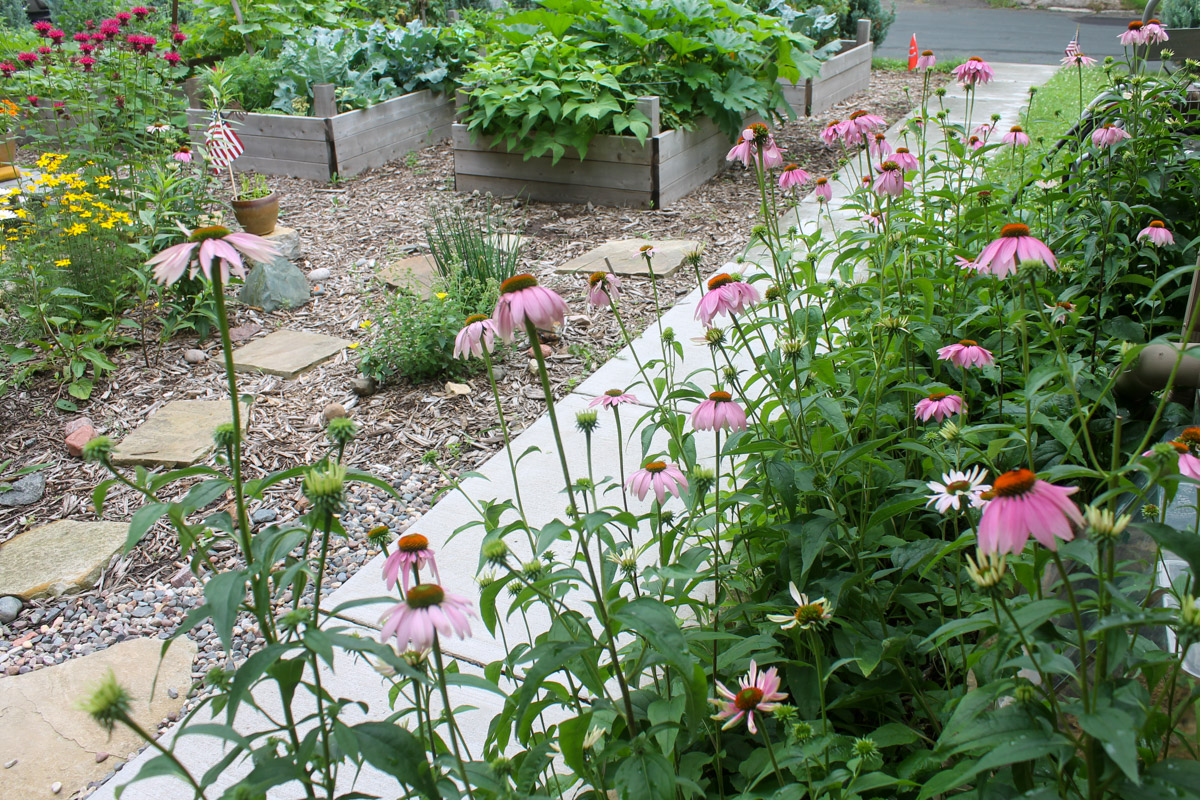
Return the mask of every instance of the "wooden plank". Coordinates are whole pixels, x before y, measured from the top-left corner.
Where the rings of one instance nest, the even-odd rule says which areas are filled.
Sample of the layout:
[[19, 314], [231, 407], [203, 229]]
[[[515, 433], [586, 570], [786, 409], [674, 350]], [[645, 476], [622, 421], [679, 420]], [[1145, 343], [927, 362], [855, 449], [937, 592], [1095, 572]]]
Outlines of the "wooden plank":
[[[809, 115], [815, 115], [821, 113], [832, 106], [869, 87], [871, 71], [870, 56], [828, 80], [813, 82], [809, 106]], [[871, 50], [871, 43], [862, 47]]]
[[318, 163], [255, 157], [248, 154], [244, 154], [234, 161], [235, 170], [241, 172], [253, 172], [266, 175], [286, 176], [307, 179], [322, 182], [328, 182], [330, 178], [328, 163], [316, 164]]
[[464, 151], [455, 150], [455, 175], [475, 175], [517, 180], [527, 180], [551, 184], [570, 184], [582, 187], [608, 188], [652, 192], [652, 171], [649, 166], [601, 162], [564, 157], [554, 164], [549, 158], [524, 159], [520, 154]]
[[636, 191], [598, 187], [497, 178], [472, 175], [456, 175], [456, 189], [460, 192], [478, 191], [500, 197], [512, 197], [519, 196], [532, 200], [545, 202], [585, 204], [589, 202], [598, 205], [623, 207], [652, 208], [653, 194], [648, 191]]
[[658, 200], [660, 208], [667, 208], [678, 200], [705, 183], [725, 166], [729, 145], [726, 135], [719, 133], [691, 148], [687, 151], [660, 163], [658, 177], [659, 196]]
[[339, 177], [351, 177], [366, 169], [379, 166], [403, 157], [408, 153], [449, 137], [449, 123], [434, 129], [418, 132], [406, 138], [390, 140], [384, 146], [349, 157], [344, 156], [340, 142], [337, 150], [338, 170]]
[[[242, 141], [245, 147], [244, 156], [267, 158], [275, 160], [287, 160], [320, 164], [327, 168], [329, 157], [328, 144], [323, 140], [319, 141], [261, 136], [242, 136]], [[192, 141], [197, 146], [202, 146], [204, 141], [203, 131], [192, 133]]]
[[[706, 142], [715, 135], [721, 135], [732, 146], [733, 142], [709, 119], [702, 119], [697, 121], [696, 127], [691, 130], [673, 130], [665, 132], [659, 136], [659, 151], [658, 158], [660, 163], [674, 157]], [[759, 120], [759, 116], [755, 115], [743, 121], [743, 126]]]
[[402, 145], [411, 149], [414, 141], [425, 138], [432, 132], [440, 132], [435, 139], [448, 137], [453, 118], [453, 108], [447, 104], [440, 107], [418, 111], [376, 128], [367, 129], [349, 134], [339, 134], [335, 131], [334, 136], [339, 162], [348, 160], [376, 150]]
[[447, 116], [453, 117], [453, 99], [446, 95], [434, 95], [429, 89], [404, 95], [367, 108], [342, 113], [332, 118], [332, 129], [336, 141], [361, 133], [389, 125], [397, 121], [413, 115], [445, 107], [449, 109]]
[[[307, 117], [283, 115], [247, 113], [243, 122], [232, 124], [239, 136], [271, 136], [281, 138], [294, 138], [325, 141], [324, 123], [322, 119]], [[211, 112], [190, 108], [187, 112], [189, 127], [204, 129], [211, 118]]]
[[[652, 163], [652, 152], [647, 146], [631, 136], [604, 136], [596, 136], [588, 146], [587, 154], [588, 160], [612, 162], [626, 164], [641, 164], [648, 165]], [[465, 124], [455, 123], [452, 130], [455, 151], [468, 151], [485, 152], [491, 150], [502, 153], [507, 152], [503, 145], [493, 147], [493, 137], [482, 136], [473, 142]], [[578, 161], [578, 153], [570, 147], [564, 159], [572, 158]]]

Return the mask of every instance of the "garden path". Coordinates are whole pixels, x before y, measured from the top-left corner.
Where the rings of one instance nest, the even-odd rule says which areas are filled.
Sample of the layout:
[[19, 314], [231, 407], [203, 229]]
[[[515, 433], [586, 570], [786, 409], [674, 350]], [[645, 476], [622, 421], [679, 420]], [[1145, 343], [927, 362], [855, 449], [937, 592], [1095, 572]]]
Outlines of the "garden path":
[[[598, 484], [604, 476], [619, 476], [623, 455], [625, 475], [640, 467], [640, 436], [633, 435], [638, 417], [650, 408], [653, 394], [639, 377], [637, 362], [662, 357], [662, 330], [670, 326], [685, 352], [680, 376], [713, 366], [708, 348], [691, 344], [690, 338], [703, 335], [703, 327], [693, 316], [701, 292], [698, 288], [665, 313], [638, 338], [556, 405], [555, 412], [572, 479], [587, 474], [589, 459]], [[478, 518], [474, 505], [488, 499], [517, 499], [507, 454], [499, 452], [478, 470], [478, 476], [462, 481], [462, 492], [449, 493], [409, 529], [427, 535], [439, 556], [440, 582], [448, 591], [477, 598], [475, 583], [483, 534], [481, 527], [462, 527]], [[522, 456], [518, 469], [521, 498], [531, 524], [540, 526], [563, 514], [566, 504], [551, 415], [547, 413], [513, 440], [512, 452]], [[484, 664], [501, 658], [515, 643], [526, 642], [547, 628], [549, 620], [536, 614], [507, 621], [508, 596], [497, 597], [497, 613], [504, 624], [502, 637], [493, 637], [477, 622], [470, 640], [443, 640], [443, 646], [465, 673], [479, 674]], [[323, 608], [368, 636], [377, 635], [386, 602], [344, 609], [345, 604], [367, 598], [395, 596], [382, 582], [382, 554], [324, 600]], [[1027, 99], [1029, 87], [1046, 81], [1054, 70], [1037, 65], [993, 64], [999, 78], [978, 90], [977, 110], [982, 117], [999, 112], [1001, 128], [1014, 124]], [[370, 664], [340, 655], [336, 671], [324, 676], [326, 689], [336, 696], [352, 697], [370, 705], [372, 719], [386, 716], [389, 685]], [[455, 688], [460, 703], [475, 706], [458, 717], [471, 755], [479, 758], [491, 720], [503, 712], [503, 697], [467, 687]], [[574, 426], [574, 414], [610, 388], [627, 389], [638, 396], [640, 405], [627, 405], [621, 420], [626, 441], [619, 445], [610, 411], [602, 411], [600, 428], [593, 434], [590, 453], [585, 436]], [[202, 769], [219, 762], [223, 751], [218, 739], [195, 735], [176, 750], [189, 767]], [[125, 800], [155, 800], [182, 795], [183, 786], [170, 778], [155, 778], [134, 785], [122, 795]], [[117, 786], [155, 754], [146, 750], [117, 777], [95, 791], [94, 800], [113, 800]], [[783, 223], [809, 227], [819, 224], [818, 206], [811, 194]], [[365, 768], [356, 783], [360, 791], [394, 791], [394, 782]], [[954, 117], [960, 119], [968, 101], [960, 89], [951, 88], [944, 100]], [[844, 222], [852, 217], [835, 209], [850, 189], [843, 180], [834, 188], [834, 217]], [[226, 785], [249, 770], [245, 766], [228, 768], [217, 785]], [[586, 597], [573, 595], [565, 602], [592, 617]], [[269, 714], [273, 704], [264, 690], [254, 694]], [[699, 448], [713, 454], [714, 441], [701, 437]], [[239, 716], [239, 727], [255, 724], [248, 712]], [[643, 512], [648, 504], [631, 502], [630, 511]], [[761, 260], [762, 252], [750, 251], [746, 261]], [[524, 559], [513, 536], [514, 558]], [[600, 504], [617, 503], [619, 497], [600, 498]], [[703, 388], [710, 382], [699, 375], [695, 381]], [[898, 135], [899, 123], [889, 134], [890, 139]], [[655, 438], [650, 452], [663, 445]], [[750, 362], [734, 363], [745, 370]]]

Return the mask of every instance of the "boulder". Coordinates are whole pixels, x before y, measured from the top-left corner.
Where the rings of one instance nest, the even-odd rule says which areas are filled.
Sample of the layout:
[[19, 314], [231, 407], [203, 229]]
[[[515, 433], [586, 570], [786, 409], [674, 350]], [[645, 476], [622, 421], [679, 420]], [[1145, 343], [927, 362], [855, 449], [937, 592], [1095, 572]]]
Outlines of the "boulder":
[[279, 309], [292, 309], [300, 306], [309, 301], [311, 295], [308, 281], [304, 273], [284, 257], [280, 256], [266, 262], [255, 262], [239, 295], [239, 300], [244, 304], [260, 308], [267, 312], [272, 312]]

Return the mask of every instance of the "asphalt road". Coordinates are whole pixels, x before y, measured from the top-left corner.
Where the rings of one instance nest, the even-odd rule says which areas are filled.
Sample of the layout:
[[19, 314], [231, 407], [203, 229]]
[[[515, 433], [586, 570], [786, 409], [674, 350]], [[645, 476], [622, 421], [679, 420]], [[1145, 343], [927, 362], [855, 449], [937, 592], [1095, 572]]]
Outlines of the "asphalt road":
[[1075, 13], [992, 7], [969, 0], [928, 0], [924, 2], [896, 2], [897, 16], [883, 44], [876, 48], [875, 56], [907, 59], [910, 38], [915, 32], [920, 50], [930, 49], [940, 56], [978, 56], [990, 61], [1042, 64], [1058, 63], [1078, 26], [1080, 47], [1086, 55], [1101, 59], [1106, 56], [1122, 56], [1124, 51], [1117, 38], [1134, 15]]

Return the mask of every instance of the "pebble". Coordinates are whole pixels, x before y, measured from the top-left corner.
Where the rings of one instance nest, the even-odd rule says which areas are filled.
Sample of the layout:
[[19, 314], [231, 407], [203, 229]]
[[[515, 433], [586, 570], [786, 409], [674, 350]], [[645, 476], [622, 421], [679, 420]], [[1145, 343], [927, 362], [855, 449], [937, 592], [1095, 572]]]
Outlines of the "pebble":
[[333, 272], [328, 268], [321, 267], [313, 270], [308, 273], [308, 279], [313, 282], [316, 282], [328, 279]]
[[167, 689], [168, 698], [173, 699], [177, 699], [179, 695], [178, 690], [173, 687]]
[[329, 403], [324, 408], [322, 414], [323, 420], [327, 423], [336, 418], [343, 418], [347, 416], [347, 412], [344, 406], [339, 403]]
[[186, 362], [190, 364], [198, 364], [204, 362], [209, 357], [204, 352], [198, 349], [189, 349], [184, 351], [183, 357]]
[[472, 390], [470, 386], [466, 384], [451, 382], [447, 382], [444, 387], [448, 393], [458, 396], [463, 396], [471, 394]]
[[40, 471], [23, 476], [10, 484], [10, 489], [0, 492], [0, 506], [19, 506], [32, 504], [40, 500], [45, 495], [46, 477]]
[[251, 517], [253, 522], [257, 524], [262, 524], [274, 521], [278, 518], [278, 510], [271, 508], [260, 508], [251, 513]]
[[[549, 345], [541, 344], [541, 350], [543, 358], [547, 358], [553, 355], [553, 350]], [[535, 354], [532, 347], [526, 350], [526, 354], [531, 357]]]
[[369, 396], [375, 394], [378, 389], [378, 383], [374, 378], [367, 376], [359, 376], [354, 379], [352, 383], [352, 390], [356, 395], [363, 396]]
[[109, 758], [109, 754], [105, 752], [99, 752], [95, 754], [95, 763], [102, 763]]
[[0, 624], [7, 624], [13, 622], [20, 614], [23, 608], [23, 604], [20, 598], [15, 596], [8, 596], [0, 597]]
[[57, 795], [62, 791], [63, 784], [57, 781], [52, 784], [50, 788], [52, 793]]
[[4, 765], [4, 769], [10, 769], [18, 763], [18, 759], [14, 759], [7, 761]]

